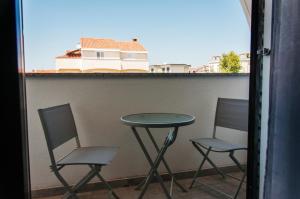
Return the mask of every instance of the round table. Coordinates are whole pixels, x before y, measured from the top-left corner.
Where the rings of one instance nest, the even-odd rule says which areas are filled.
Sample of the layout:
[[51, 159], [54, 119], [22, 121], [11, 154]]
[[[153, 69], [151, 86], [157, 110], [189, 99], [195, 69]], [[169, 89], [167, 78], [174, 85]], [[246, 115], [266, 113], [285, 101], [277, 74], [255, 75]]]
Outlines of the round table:
[[[148, 161], [151, 167], [151, 168], [146, 178], [138, 185], [137, 189], [143, 188], [142, 189], [139, 199], [143, 197], [147, 189], [150, 182], [152, 181], [153, 177], [156, 177], [162, 188], [167, 198], [171, 199], [172, 192], [173, 182], [183, 191], [186, 192], [186, 190], [183, 186], [178, 183], [175, 177], [166, 161], [165, 162], [164, 155], [169, 147], [175, 142], [177, 135], [179, 127], [189, 125], [195, 122], [195, 117], [191, 115], [175, 113], [139, 113], [137, 114], [132, 114], [121, 117], [121, 121], [126, 125], [130, 126]], [[153, 162], [137, 130], [137, 127], [144, 128], [146, 131], [158, 154]], [[172, 128], [165, 139], [163, 146], [159, 148], [153, 136], [150, 131], [150, 128]], [[169, 193], [164, 184], [162, 179], [157, 170], [157, 169], [162, 161], [167, 170], [171, 178], [171, 188]]]

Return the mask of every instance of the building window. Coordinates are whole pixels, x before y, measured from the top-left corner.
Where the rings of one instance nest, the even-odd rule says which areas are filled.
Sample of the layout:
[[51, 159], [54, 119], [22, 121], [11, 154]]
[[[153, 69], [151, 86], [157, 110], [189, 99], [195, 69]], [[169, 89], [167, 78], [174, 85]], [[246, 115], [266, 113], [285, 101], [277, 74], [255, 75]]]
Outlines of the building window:
[[165, 68], [162, 68], [162, 72], [165, 72]]
[[97, 52], [97, 59], [100, 59], [104, 57], [104, 52]]
[[151, 72], [153, 73], [154, 72], [154, 68], [151, 68]]
[[127, 56], [127, 58], [131, 59], [135, 58], [135, 54], [133, 53], [128, 53]]
[[169, 71], [170, 73], [170, 68], [169, 67], [166, 68], [168, 73]]

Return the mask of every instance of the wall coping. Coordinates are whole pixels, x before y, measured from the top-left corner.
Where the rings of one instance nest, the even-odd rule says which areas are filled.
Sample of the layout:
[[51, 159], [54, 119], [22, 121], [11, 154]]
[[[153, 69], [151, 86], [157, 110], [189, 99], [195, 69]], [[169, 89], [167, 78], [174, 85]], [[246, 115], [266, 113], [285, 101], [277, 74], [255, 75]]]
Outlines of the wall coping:
[[248, 77], [250, 73], [26, 73], [25, 76], [27, 78], [46, 78], [55, 77], [57, 78], [61, 77], [66, 78], [75, 78], [73, 77], [79, 78], [77, 77], [84, 78], [88, 77], [91, 78], [177, 78], [175, 77], [184, 78], [188, 78], [209, 77]]

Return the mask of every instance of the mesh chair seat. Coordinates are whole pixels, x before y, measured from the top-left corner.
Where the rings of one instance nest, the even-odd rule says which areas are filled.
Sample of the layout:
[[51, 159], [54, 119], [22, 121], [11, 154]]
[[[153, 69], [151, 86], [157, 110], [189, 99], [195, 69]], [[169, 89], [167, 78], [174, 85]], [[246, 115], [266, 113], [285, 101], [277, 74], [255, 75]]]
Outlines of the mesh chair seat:
[[94, 146], [96, 147], [81, 147], [72, 151], [72, 152], [57, 162], [57, 165], [78, 165], [82, 164], [99, 165], [106, 165], [110, 163], [112, 163], [111, 162], [115, 156], [118, 149], [118, 147], [117, 147], [116, 147]]
[[216, 138], [197, 138], [195, 139], [191, 139], [191, 141], [197, 143], [203, 147], [207, 149], [211, 148], [211, 151], [222, 152], [229, 152], [235, 150], [246, 150], [247, 148], [247, 146], [235, 144], [230, 143]]

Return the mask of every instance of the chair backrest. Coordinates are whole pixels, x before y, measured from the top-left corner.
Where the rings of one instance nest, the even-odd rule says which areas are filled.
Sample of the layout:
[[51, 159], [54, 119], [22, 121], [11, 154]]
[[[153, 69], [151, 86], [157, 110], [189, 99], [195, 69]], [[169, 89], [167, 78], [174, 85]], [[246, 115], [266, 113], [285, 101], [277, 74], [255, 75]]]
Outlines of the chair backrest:
[[[234, 129], [242, 131], [248, 131], [248, 100], [240, 99], [219, 98], [218, 99], [215, 118], [215, 127], [217, 126]], [[214, 138], [215, 136], [215, 128], [214, 130]]]
[[63, 104], [65, 105], [61, 105], [38, 110], [38, 111], [44, 131], [49, 151], [49, 152], [53, 150], [68, 141], [73, 138], [76, 138], [77, 145], [79, 145], [78, 135], [77, 132], [73, 115], [71, 109], [70, 104]]

